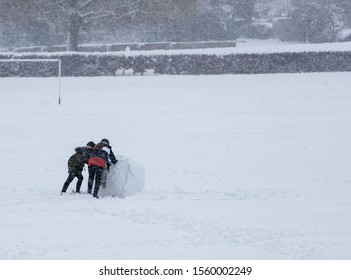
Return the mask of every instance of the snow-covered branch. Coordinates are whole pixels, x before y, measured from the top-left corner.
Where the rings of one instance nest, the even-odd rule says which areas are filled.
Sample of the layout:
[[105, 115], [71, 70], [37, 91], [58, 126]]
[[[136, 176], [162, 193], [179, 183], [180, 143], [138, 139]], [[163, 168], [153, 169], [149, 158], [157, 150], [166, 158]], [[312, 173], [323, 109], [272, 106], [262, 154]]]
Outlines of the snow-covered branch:
[[88, 0], [79, 6], [81, 7], [79, 8], [83, 9], [89, 5], [93, 2], [97, 0]]

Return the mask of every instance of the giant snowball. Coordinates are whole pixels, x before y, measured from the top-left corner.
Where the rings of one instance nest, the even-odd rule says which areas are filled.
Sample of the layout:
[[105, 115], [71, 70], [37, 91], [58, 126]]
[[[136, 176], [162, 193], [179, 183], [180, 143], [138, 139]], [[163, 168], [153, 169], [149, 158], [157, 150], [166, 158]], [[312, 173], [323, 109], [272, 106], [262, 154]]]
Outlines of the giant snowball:
[[122, 198], [133, 195], [138, 192], [141, 192], [144, 186], [145, 182], [145, 174], [144, 169], [141, 165], [134, 161], [124, 156], [120, 155], [115, 155], [118, 161], [116, 165], [111, 165], [109, 170], [106, 175], [106, 182], [104, 186], [100, 188], [99, 193], [99, 197], [104, 197], [109, 196]]

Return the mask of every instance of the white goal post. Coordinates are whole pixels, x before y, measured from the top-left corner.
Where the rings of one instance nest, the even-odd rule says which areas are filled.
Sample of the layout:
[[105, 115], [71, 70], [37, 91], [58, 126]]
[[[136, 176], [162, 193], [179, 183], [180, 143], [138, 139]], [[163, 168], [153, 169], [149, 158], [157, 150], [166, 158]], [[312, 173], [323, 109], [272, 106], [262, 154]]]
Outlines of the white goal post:
[[7, 59], [0, 59], [0, 62], [10, 63], [11, 62], [54, 62], [58, 63], [58, 103], [60, 106], [61, 102], [61, 59], [14, 59], [11, 58]]

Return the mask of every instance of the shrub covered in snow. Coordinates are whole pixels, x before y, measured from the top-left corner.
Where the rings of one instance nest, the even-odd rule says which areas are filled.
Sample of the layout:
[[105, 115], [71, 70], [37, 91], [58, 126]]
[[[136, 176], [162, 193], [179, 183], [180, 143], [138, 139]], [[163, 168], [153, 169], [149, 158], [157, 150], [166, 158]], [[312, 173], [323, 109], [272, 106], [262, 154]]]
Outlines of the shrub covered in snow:
[[[195, 75], [206, 74], [242, 74], [275, 73], [322, 72], [351, 71], [351, 52], [347, 51], [332, 51], [314, 52], [261, 53], [243, 54], [239, 53], [233, 54], [157, 54], [130, 56], [110, 54], [94, 54], [70, 53], [53, 54], [48, 56], [41, 55], [19, 56], [23, 58], [60, 58], [62, 61], [62, 76], [110, 76], [127, 74], [138, 74], [142, 75], [146, 73], [163, 74], [191, 74]], [[0, 63], [0, 76], [53, 76], [57, 75], [57, 68], [51, 63], [39, 62], [33, 62], [29, 63]], [[10, 59], [14, 54], [0, 55], [0, 59]]]
[[342, 29], [337, 33], [336, 37], [336, 41], [342, 42], [351, 41], [351, 28], [344, 28], [346, 29]]

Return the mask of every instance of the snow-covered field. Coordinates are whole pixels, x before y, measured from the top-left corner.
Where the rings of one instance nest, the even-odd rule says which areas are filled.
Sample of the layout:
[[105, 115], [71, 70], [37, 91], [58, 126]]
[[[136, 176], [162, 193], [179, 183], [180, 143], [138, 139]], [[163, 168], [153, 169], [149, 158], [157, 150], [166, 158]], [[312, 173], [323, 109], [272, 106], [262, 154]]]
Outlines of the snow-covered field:
[[[308, 74], [194, 76], [171, 76], [64, 78], [62, 82], [62, 105], [57, 104], [57, 78], [0, 78], [0, 142], [1, 148], [0, 183], [0, 259], [244, 259], [351, 259], [351, 73], [316, 73]], [[145, 186], [141, 192], [123, 199], [104, 197], [98, 200], [87, 194], [71, 195], [76, 181], [72, 183], [66, 195], [58, 195], [67, 176], [66, 162], [75, 147], [108, 137], [115, 153], [130, 157], [145, 168]], [[86, 192], [87, 174], [85, 170], [82, 191]]]
[[[189, 54], [200, 54], [215, 55], [241, 54], [254, 53], [258, 54], [263, 53], [280, 53], [303, 52], [349, 52], [351, 48], [351, 42], [325, 43], [316, 43], [286, 42], [275, 39], [262, 40], [252, 39], [241, 39], [239, 38], [236, 43], [236, 47], [216, 48], [185, 49], [157, 50], [147, 50], [135, 51], [127, 49], [123, 51], [105, 52], [94, 52], [93, 55], [101, 55], [103, 56], [107, 54], [114, 55], [132, 56], [145, 55], [166, 55]], [[15, 58], [20, 58], [27, 55], [34, 55], [30, 51], [22, 53], [9, 52], [0, 49], [0, 55], [6, 55], [11, 54]], [[59, 52], [55, 53], [51, 52], [42, 52], [39, 56], [49, 56], [66, 54], [69, 52]], [[80, 52], [81, 55], [90, 55], [93, 53], [87, 52]], [[72, 52], [72, 54], [77, 54], [77, 52]]]

